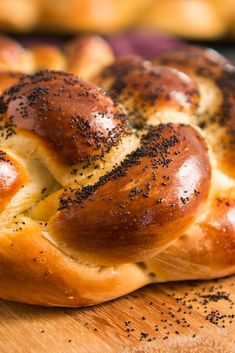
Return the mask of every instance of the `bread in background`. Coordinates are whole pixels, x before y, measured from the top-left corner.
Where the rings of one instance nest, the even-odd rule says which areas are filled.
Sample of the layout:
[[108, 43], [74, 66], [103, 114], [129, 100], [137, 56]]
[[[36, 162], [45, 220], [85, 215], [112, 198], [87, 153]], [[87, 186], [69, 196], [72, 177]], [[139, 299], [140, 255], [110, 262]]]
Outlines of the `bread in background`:
[[[225, 10], [222, 14], [219, 10], [219, 6], [217, 6], [210, 0], [155, 0], [151, 8], [140, 21], [141, 25], [142, 25], [175, 35], [195, 39], [211, 39], [223, 36], [226, 32], [228, 23], [226, 19]], [[222, 2], [217, 0], [218, 3]]]
[[36, 0], [0, 0], [0, 29], [8, 29], [12, 31], [21, 32], [26, 32], [32, 30], [39, 21], [40, 13], [40, 2]]
[[113, 33], [129, 28], [138, 27], [150, 28], [159, 31], [186, 38], [204, 40], [220, 38], [226, 36], [235, 36], [235, 0], [229, 0], [119, 0], [6, 0], [0, 0], [0, 30], [5, 30], [19, 32], [30, 32], [34, 31], [72, 34], [80, 32]]
[[142, 12], [153, 0], [136, 0], [138, 1], [129, 0], [55, 0], [50, 1], [46, 0], [42, 0], [42, 6], [43, 15], [41, 19], [41, 27], [51, 28], [52, 30], [69, 32], [84, 31], [94, 31], [96, 32], [107, 33], [120, 30], [124, 28], [129, 27], [134, 24], [141, 15]]

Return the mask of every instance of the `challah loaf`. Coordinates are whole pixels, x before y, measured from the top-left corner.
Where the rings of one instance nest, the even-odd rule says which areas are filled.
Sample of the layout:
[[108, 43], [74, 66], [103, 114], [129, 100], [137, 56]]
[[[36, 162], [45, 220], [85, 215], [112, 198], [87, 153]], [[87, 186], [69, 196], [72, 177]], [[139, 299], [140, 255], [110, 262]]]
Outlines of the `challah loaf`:
[[228, 61], [213, 51], [190, 47], [180, 51], [175, 51], [156, 59], [153, 64], [136, 57], [120, 58], [92, 78], [93, 83], [89, 83], [69, 73], [44, 70], [31, 75], [12, 76], [11, 85], [17, 78], [17, 83], [3, 92], [0, 101], [1, 126], [0, 145], [0, 224], [1, 228], [0, 245], [0, 297], [11, 300], [43, 305], [71, 307], [93, 305], [121, 296], [149, 283], [187, 279], [208, 279], [235, 273], [235, 186], [234, 153], [235, 149], [234, 92], [234, 68]]

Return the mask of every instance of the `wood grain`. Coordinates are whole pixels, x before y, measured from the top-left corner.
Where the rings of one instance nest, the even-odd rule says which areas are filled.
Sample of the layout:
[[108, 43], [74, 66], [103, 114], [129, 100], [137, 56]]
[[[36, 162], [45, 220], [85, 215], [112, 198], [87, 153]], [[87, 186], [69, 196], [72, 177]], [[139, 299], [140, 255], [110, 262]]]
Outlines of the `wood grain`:
[[[235, 304], [235, 276], [217, 281], [179, 283], [148, 286], [127, 296], [111, 302], [91, 308], [75, 309], [49, 308], [37, 307], [15, 303], [0, 301], [0, 353], [113, 353], [172, 353], [223, 353], [235, 353]], [[209, 321], [210, 317], [212, 321], [217, 321], [217, 325]]]

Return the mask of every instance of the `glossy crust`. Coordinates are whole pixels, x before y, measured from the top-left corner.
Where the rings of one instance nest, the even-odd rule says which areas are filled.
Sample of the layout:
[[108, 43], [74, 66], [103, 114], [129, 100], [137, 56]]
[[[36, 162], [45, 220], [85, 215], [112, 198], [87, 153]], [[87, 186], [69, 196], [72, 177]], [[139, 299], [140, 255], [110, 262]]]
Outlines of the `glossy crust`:
[[[202, 86], [207, 86], [211, 89], [215, 89], [217, 88], [220, 93], [220, 97], [216, 96], [213, 102], [209, 102], [217, 108], [208, 113], [208, 107], [200, 112], [201, 118], [198, 122], [201, 128], [205, 129], [205, 131], [210, 130], [215, 125], [215, 129], [219, 129], [223, 130], [215, 144], [215, 150], [219, 143], [221, 152], [217, 154], [219, 163], [221, 168], [234, 177], [235, 177], [234, 165], [235, 155], [235, 135], [234, 131], [235, 123], [235, 96], [234, 89], [235, 69], [225, 58], [213, 50], [211, 49], [204, 49], [196, 47], [188, 47], [185, 49], [175, 50], [165, 53], [154, 61], [154, 63], [171, 67], [175, 67], [194, 78]], [[211, 87], [211, 82], [213, 86]]]
[[5, 92], [3, 98], [4, 102], [7, 107], [7, 114], [11, 119], [15, 128], [23, 129], [32, 133], [41, 138], [55, 153], [61, 157], [62, 163], [72, 165], [82, 162], [92, 163], [92, 161], [102, 157], [116, 144], [120, 138], [128, 129], [128, 123], [124, 114], [101, 89], [70, 74], [59, 72], [41, 71], [34, 75], [26, 77], [21, 79], [18, 85], [14, 86]]
[[[4, 92], [0, 101], [0, 142], [2, 150], [7, 153], [0, 161], [1, 184], [0, 243], [0, 294], [2, 298], [41, 305], [77, 307], [96, 304], [118, 297], [149, 283], [174, 280], [214, 278], [231, 274], [235, 272], [235, 193], [234, 166], [228, 156], [233, 156], [234, 104], [232, 87], [235, 69], [225, 59], [213, 52], [195, 48], [190, 48], [179, 53], [159, 59], [163, 65], [173, 65], [173, 69], [155, 66], [136, 57], [121, 59], [94, 78], [106, 91], [65, 72], [43, 71], [29, 76], [13, 78], [20, 82]], [[186, 70], [187, 75], [178, 70]]]
[[150, 62], [141, 60], [140, 58], [131, 56], [118, 59], [114, 64], [104, 69], [100, 75], [96, 78], [95, 82], [108, 91], [111, 96], [122, 104], [123, 104], [133, 125], [137, 127], [142, 127], [149, 122], [154, 114], [166, 110], [172, 110], [175, 112], [183, 112], [190, 116], [195, 112], [199, 100], [199, 96], [196, 83], [187, 76], [176, 70], [171, 68], [157, 67], [153, 66]]
[[68, 190], [61, 196], [59, 208], [60, 212], [54, 216], [49, 223], [49, 231], [60, 246], [80, 259], [103, 265], [131, 262], [137, 262], [153, 256], [162, 251], [164, 247], [179, 236], [194, 220], [200, 211], [208, 195], [210, 180], [210, 166], [206, 147], [200, 136], [191, 128], [172, 124], [159, 126], [151, 129], [143, 139], [140, 148], [128, 155], [121, 165], [100, 179], [98, 183], [81, 190]]

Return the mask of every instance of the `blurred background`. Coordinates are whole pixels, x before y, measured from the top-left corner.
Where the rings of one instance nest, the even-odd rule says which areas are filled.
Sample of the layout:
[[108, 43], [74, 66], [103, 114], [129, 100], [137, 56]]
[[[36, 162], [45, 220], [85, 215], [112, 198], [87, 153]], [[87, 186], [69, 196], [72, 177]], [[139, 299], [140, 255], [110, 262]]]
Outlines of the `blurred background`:
[[186, 42], [198, 43], [213, 47], [235, 61], [234, 41], [235, 37], [235, 0], [0, 0], [0, 33], [9, 35], [26, 45], [36, 42], [60, 43], [76, 35], [99, 33], [108, 40], [117, 55], [136, 53], [149, 58], [170, 47], [184, 44]]

